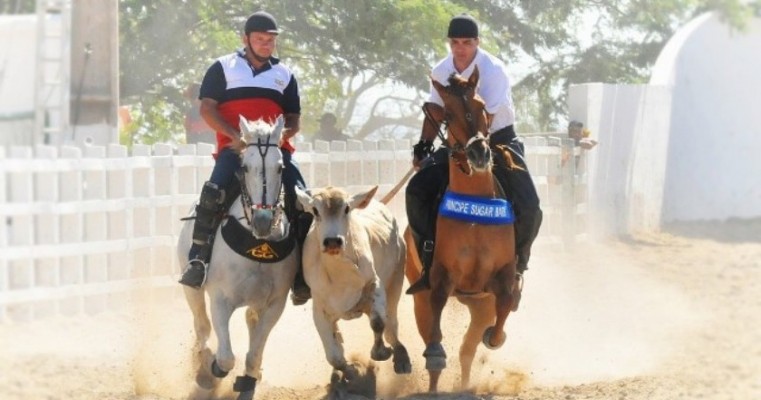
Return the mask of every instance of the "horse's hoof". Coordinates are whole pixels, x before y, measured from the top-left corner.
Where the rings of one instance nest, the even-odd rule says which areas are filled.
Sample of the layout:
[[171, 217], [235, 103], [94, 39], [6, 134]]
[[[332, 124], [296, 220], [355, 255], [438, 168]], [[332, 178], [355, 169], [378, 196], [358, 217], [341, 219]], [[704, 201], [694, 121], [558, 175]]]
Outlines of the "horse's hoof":
[[494, 350], [499, 349], [504, 343], [506, 338], [504, 334], [501, 341], [495, 345], [491, 345], [491, 339], [494, 334], [494, 326], [492, 326], [487, 328], [484, 332], [483, 336], [482, 341], [484, 345], [487, 349]]
[[201, 389], [209, 391], [215, 389], [217, 381], [216, 378], [206, 371], [204, 370], [199, 370], [196, 375], [195, 380], [196, 383]]
[[[196, 373], [195, 380], [200, 389], [208, 391], [214, 390], [219, 383], [219, 381], [216, 377], [212, 375], [211, 369], [205, 366], [210, 365], [214, 362], [214, 356], [208, 348], [204, 348], [196, 353], [194, 360], [194, 368], [196, 368]], [[199, 398], [204, 396], [195, 396]]]
[[403, 345], [399, 345], [394, 348], [394, 354], [393, 358], [394, 368], [394, 372], [397, 374], [411, 374], [411, 362], [408, 354], [405, 347]]
[[371, 356], [372, 360], [379, 361], [386, 361], [392, 356], [393, 352], [391, 348], [382, 345], [378, 346], [374, 346], [371, 352]]
[[446, 357], [434, 356], [426, 356], [426, 361], [425, 368], [430, 371], [441, 371], [446, 368]]
[[214, 376], [218, 378], [223, 378], [227, 376], [229, 372], [230, 371], [225, 371], [220, 368], [218, 364], [216, 359], [213, 360], [211, 367], [211, 371]]

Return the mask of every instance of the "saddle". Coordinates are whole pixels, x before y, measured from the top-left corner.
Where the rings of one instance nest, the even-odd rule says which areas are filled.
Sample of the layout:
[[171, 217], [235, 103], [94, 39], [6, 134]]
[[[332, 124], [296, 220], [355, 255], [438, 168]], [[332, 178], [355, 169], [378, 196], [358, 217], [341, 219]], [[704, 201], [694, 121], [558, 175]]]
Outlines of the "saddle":
[[283, 260], [292, 252], [296, 244], [295, 233], [293, 227], [287, 236], [281, 241], [270, 241], [256, 238], [252, 236], [250, 231], [245, 227], [234, 217], [229, 216], [222, 224], [221, 234], [223, 239], [237, 254], [258, 262], [267, 263], [275, 263]]
[[[222, 227], [221, 232], [222, 239], [227, 243], [230, 248], [238, 254], [254, 261], [265, 263], [274, 263], [284, 260], [293, 250], [296, 243], [295, 225], [291, 223], [291, 228], [288, 235], [282, 241], [272, 241], [257, 239], [252, 236], [250, 231], [239, 222], [235, 217], [231, 216], [227, 213], [231, 206], [241, 193], [241, 189], [240, 185], [234, 184], [226, 188], [224, 201], [220, 208], [220, 218]], [[212, 235], [209, 241], [212, 247], [217, 235]], [[210, 259], [214, 256], [212, 252]]]

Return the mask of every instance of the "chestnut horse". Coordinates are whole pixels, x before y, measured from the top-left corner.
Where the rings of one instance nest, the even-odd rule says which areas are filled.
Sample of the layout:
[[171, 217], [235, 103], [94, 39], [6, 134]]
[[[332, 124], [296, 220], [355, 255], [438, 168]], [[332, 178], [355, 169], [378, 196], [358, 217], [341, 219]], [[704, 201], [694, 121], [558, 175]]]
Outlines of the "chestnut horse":
[[[436, 241], [430, 275], [431, 290], [414, 294], [414, 311], [419, 332], [426, 344], [424, 355], [429, 376], [429, 391], [436, 392], [441, 371], [446, 367], [446, 354], [442, 346], [441, 315], [449, 297], [454, 296], [469, 308], [471, 320], [459, 351], [461, 370], [461, 388], [468, 388], [472, 364], [477, 346], [481, 341], [488, 349], [497, 349], [504, 344], [506, 337], [503, 327], [513, 304], [513, 284], [516, 278], [515, 242], [512, 212], [508, 203], [501, 203], [499, 185], [492, 174], [492, 151], [484, 134], [487, 130], [487, 120], [484, 101], [474, 93], [480, 76], [476, 67], [468, 80], [453, 74], [449, 79], [449, 86], [444, 86], [432, 78], [433, 85], [444, 101], [444, 114], [428, 116], [445, 122], [448, 128], [445, 143], [450, 155], [448, 197], [444, 198], [437, 218]], [[447, 199], [455, 199], [448, 204], [461, 208], [477, 209], [479, 202], [502, 204], [501, 213], [507, 210], [508, 218], [478, 222], [464, 220], [450, 214], [442, 215]], [[411, 284], [421, 276], [421, 265], [411, 232], [408, 228], [405, 234], [408, 252], [405, 274]], [[515, 167], [511, 159], [507, 158], [508, 165]]]

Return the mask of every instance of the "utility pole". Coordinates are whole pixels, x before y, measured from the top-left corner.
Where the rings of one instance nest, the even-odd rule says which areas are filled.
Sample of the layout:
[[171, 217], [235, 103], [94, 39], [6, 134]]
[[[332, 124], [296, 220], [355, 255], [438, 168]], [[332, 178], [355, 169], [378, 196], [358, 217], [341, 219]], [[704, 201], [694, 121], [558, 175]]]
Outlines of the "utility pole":
[[101, 145], [118, 142], [119, 67], [118, 34], [118, 0], [73, 0], [72, 9], [71, 74], [69, 93], [71, 135], [64, 140], [78, 143], [89, 142]]

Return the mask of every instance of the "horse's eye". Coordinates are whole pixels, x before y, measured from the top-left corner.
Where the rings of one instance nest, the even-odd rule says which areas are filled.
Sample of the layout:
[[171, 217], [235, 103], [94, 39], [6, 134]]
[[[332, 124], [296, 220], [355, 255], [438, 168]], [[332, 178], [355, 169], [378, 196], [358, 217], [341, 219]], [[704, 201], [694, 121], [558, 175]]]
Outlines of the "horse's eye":
[[277, 170], [277, 171], [278, 174], [282, 174], [282, 172], [284, 168], [285, 167], [281, 164], [280, 164]]
[[313, 207], [313, 214], [316, 216], [314, 217], [319, 217], [319, 213], [316, 207]]
[[350, 207], [347, 205], [345, 208], [345, 214], [348, 214], [350, 210]]
[[242, 165], [241, 168], [242, 169], [244, 173], [248, 173], [248, 166], [246, 165]]

